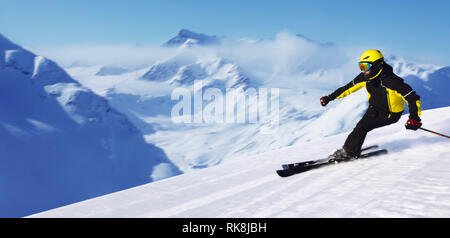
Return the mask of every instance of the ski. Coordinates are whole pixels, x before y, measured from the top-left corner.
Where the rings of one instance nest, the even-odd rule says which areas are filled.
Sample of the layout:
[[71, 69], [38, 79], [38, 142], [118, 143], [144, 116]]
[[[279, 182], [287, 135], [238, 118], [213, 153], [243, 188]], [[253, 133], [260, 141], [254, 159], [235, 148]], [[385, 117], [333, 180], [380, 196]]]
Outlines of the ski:
[[[337, 161], [331, 159], [325, 158], [327, 159], [322, 159], [310, 161], [299, 163], [303, 165], [299, 166], [296, 166], [290, 167], [286, 169], [278, 170], [276, 171], [279, 176], [284, 177], [292, 176], [293, 175], [304, 172], [321, 167], [325, 166], [339, 163], [340, 161]], [[385, 149], [380, 149], [382, 150], [378, 150], [362, 154], [357, 158], [352, 160], [346, 161], [341, 161], [342, 162], [347, 162], [360, 159], [364, 159], [370, 157], [385, 154], [389, 152]]]
[[[305, 166], [309, 166], [313, 164], [316, 164], [328, 161], [328, 159], [321, 159], [319, 160], [312, 160], [298, 163], [284, 164], [282, 166], [283, 169], [287, 169], [300, 166], [301, 167]], [[366, 147], [365, 147], [361, 149], [361, 153], [370, 150], [375, 149], [379, 147], [378, 145], [374, 145]]]

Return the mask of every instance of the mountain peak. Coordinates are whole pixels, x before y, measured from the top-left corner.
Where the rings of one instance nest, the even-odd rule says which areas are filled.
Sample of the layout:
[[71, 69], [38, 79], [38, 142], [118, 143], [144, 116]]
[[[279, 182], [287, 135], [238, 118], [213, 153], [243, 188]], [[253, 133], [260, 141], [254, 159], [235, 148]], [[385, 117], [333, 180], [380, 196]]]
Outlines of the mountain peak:
[[211, 36], [199, 33], [197, 33], [187, 29], [181, 29], [176, 36], [170, 39], [170, 40], [163, 44], [163, 46], [167, 46], [169, 47], [176, 46], [180, 46], [186, 44], [186, 43], [192, 45], [196, 44], [197, 45], [212, 45], [217, 44], [220, 42], [220, 38], [216, 36]]

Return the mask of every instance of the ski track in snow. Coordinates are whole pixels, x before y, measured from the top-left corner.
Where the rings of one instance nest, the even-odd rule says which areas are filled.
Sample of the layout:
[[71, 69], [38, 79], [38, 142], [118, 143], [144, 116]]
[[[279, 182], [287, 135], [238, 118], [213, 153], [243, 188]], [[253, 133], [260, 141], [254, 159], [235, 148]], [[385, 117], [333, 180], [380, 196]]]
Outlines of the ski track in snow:
[[[405, 130], [403, 125], [407, 115], [396, 124], [373, 131], [368, 136], [365, 145], [377, 144], [389, 150], [389, 154], [325, 167], [286, 178], [279, 178], [274, 171], [283, 163], [319, 158], [329, 152], [330, 148], [337, 148], [343, 143], [348, 133], [333, 136], [250, 157], [237, 158], [213, 167], [192, 172], [64, 207], [34, 215], [38, 217], [450, 217], [450, 178], [449, 143], [446, 139], [421, 131], [414, 132]], [[446, 133], [449, 131], [450, 107], [424, 111], [423, 120], [427, 127]], [[299, 160], [301, 150], [304, 157]]]

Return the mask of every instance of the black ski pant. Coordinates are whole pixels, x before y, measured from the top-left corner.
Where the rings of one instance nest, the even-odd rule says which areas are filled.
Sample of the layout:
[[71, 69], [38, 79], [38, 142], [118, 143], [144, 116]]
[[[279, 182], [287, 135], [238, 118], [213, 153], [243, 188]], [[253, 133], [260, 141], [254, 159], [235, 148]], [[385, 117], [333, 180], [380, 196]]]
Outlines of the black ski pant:
[[343, 147], [347, 153], [351, 157], [360, 155], [361, 148], [368, 132], [374, 129], [395, 123], [401, 118], [402, 112], [398, 113], [388, 113], [377, 109], [370, 105], [360, 121], [358, 122], [356, 126], [347, 138]]

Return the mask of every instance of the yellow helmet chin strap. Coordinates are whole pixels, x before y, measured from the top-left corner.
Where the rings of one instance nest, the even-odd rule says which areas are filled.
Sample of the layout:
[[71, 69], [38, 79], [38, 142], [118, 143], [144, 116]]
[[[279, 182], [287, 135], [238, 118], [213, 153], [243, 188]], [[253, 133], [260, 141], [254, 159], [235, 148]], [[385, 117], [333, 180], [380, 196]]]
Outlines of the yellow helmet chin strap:
[[[368, 79], [371, 80], [375, 78], [379, 76], [378, 75], [382, 74], [381, 73], [382, 70], [383, 72], [383, 67], [382, 66], [379, 72], [378, 70], [378, 73], [374, 76]], [[385, 62], [381, 62], [381, 65], [385, 64], [383, 63]]]
[[381, 73], [383, 68], [381, 68], [379, 72], [374, 76], [368, 79], [371, 80], [375, 78], [381, 74], [379, 73]]

